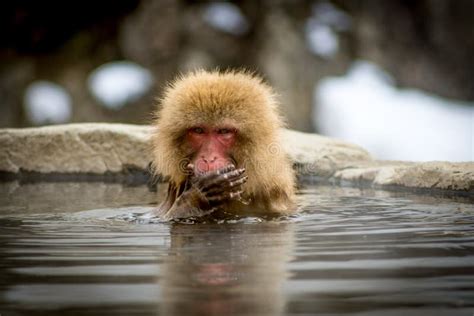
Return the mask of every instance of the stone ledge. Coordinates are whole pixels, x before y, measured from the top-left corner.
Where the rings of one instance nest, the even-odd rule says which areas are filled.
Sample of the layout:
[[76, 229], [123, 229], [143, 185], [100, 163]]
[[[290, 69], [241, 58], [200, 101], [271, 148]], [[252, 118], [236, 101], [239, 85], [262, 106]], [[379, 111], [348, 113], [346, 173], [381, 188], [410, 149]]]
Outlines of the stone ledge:
[[[146, 170], [151, 159], [148, 141], [151, 131], [151, 126], [98, 123], [82, 123], [34, 128], [16, 129], [0, 129], [0, 172], [15, 176], [27, 173], [43, 174], [92, 175], [107, 175]], [[374, 161], [364, 149], [352, 144], [314, 134], [303, 133], [290, 130], [283, 130], [283, 146], [293, 161], [300, 175], [317, 176], [338, 183], [365, 184], [377, 188], [387, 188], [394, 187], [451, 190], [474, 193], [474, 163], [426, 162], [422, 163], [387, 161]]]
[[426, 162], [422, 163], [391, 161], [375, 161], [370, 163], [359, 163], [339, 170], [334, 173], [332, 180], [337, 182], [346, 181], [362, 184], [369, 184], [374, 188], [383, 188], [400, 187], [421, 189], [428, 190], [441, 190], [460, 191], [474, 193], [474, 163]]
[[72, 124], [20, 129], [0, 129], [0, 148], [5, 148], [0, 153], [0, 171], [15, 173], [22, 171], [27, 171], [43, 173], [82, 173], [103, 174], [107, 172], [120, 172], [129, 166], [141, 169], [146, 169], [150, 156], [147, 143], [150, 131], [149, 127], [123, 124], [90, 123]]

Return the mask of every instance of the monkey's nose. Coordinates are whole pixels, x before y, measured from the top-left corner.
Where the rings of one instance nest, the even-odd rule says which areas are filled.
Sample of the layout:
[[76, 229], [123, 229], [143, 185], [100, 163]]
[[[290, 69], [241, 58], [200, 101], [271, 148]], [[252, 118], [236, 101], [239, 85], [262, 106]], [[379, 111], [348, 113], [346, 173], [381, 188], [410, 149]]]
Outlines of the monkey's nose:
[[217, 157], [212, 157], [214, 158], [209, 159], [206, 157], [203, 156], [201, 157], [204, 162], [208, 163], [212, 163], [216, 161], [217, 159]]

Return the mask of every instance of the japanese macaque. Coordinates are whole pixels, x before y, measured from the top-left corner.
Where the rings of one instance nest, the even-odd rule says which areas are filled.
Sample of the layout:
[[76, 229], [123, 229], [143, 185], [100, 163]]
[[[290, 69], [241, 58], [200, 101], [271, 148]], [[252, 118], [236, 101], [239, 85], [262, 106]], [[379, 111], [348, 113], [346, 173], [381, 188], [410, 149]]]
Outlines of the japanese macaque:
[[156, 127], [152, 137], [153, 155], [153, 165], [155, 173], [169, 179], [168, 195], [154, 213], [164, 220], [205, 216], [218, 210], [232, 214], [289, 214], [296, 210], [293, 200], [295, 187], [295, 178], [291, 163], [280, 145], [280, 133], [283, 123], [278, 111], [278, 105], [272, 89], [257, 76], [244, 72], [233, 71], [223, 72], [196, 71], [177, 79], [167, 87], [160, 101], [160, 106], [154, 126]]

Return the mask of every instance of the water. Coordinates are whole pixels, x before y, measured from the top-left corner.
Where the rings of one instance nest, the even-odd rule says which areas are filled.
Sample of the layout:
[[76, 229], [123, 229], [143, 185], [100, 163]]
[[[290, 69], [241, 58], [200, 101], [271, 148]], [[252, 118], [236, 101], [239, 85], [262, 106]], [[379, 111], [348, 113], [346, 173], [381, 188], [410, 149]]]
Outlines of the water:
[[156, 195], [144, 186], [127, 187], [120, 184], [88, 183], [66, 183], [20, 184], [12, 182], [0, 184], [0, 315], [342, 315], [474, 315], [474, 207], [470, 198], [446, 198], [400, 193], [309, 185], [303, 185], [298, 198], [303, 212], [295, 217], [269, 221], [251, 217], [219, 224], [183, 224], [143, 223], [129, 220], [153, 208]]

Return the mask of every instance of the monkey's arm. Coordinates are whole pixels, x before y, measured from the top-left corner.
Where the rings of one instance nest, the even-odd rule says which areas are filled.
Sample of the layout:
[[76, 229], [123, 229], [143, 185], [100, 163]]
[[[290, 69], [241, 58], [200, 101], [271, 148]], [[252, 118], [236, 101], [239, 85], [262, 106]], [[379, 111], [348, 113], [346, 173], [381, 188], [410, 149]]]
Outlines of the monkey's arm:
[[189, 180], [189, 184], [184, 183], [179, 187], [172, 183], [169, 184], [168, 195], [164, 202], [158, 208], [156, 213], [161, 219], [166, 220], [193, 217], [200, 217], [211, 213], [224, 203], [230, 200], [240, 198], [242, 191], [240, 186], [246, 182], [247, 178], [244, 174], [244, 169], [235, 169], [232, 165], [221, 169], [198, 176], [194, 176]]
[[296, 212], [297, 210], [297, 206], [296, 204], [286, 193], [282, 192], [281, 195], [275, 197], [269, 201], [267, 201], [266, 206], [269, 212], [277, 214], [288, 215]]
[[272, 216], [289, 215], [295, 213], [298, 209], [297, 205], [294, 200], [294, 196], [290, 195], [286, 192], [279, 188], [275, 188], [266, 194], [258, 195], [252, 197], [251, 200], [250, 208], [257, 213], [260, 213]]

